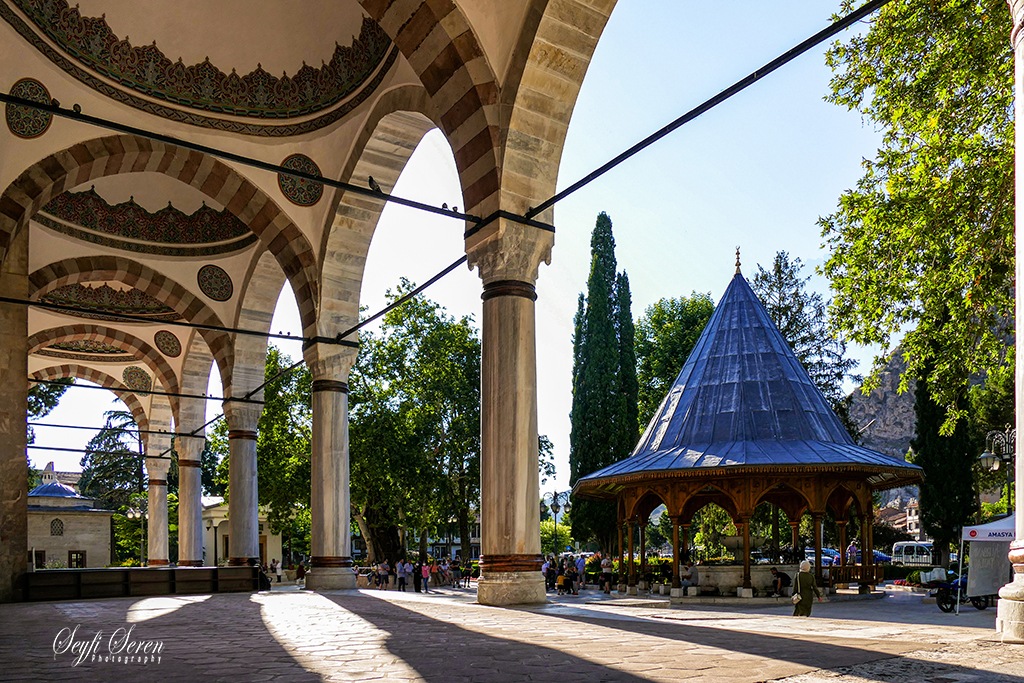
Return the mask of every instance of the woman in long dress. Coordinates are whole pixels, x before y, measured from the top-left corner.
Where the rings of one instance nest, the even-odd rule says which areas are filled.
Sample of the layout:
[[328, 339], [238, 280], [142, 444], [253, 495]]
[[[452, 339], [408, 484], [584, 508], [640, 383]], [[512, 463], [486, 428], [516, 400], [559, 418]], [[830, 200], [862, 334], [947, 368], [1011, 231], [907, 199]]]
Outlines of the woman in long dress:
[[799, 570], [794, 582], [793, 589], [793, 594], [799, 593], [801, 597], [800, 601], [794, 605], [794, 616], [810, 616], [814, 597], [821, 601], [821, 596], [815, 578], [810, 572], [811, 566], [809, 561], [805, 560], [800, 563]]

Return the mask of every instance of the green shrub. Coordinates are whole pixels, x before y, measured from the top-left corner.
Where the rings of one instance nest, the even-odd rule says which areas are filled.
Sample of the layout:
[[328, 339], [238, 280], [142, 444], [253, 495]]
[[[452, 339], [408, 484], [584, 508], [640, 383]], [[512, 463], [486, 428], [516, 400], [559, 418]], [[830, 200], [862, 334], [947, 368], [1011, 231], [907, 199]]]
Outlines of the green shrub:
[[921, 578], [921, 571], [918, 569], [916, 569], [911, 571], [907, 574], [906, 579], [909, 583], [914, 584], [920, 584]]

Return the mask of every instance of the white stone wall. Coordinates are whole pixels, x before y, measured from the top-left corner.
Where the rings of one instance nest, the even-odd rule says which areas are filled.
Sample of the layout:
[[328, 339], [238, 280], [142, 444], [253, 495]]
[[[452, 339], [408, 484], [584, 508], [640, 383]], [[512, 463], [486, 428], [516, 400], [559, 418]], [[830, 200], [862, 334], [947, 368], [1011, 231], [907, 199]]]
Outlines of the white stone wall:
[[[67, 511], [35, 510], [28, 510], [28, 549], [46, 552], [46, 561], [58, 560], [67, 567], [68, 551], [86, 551], [86, 568], [101, 568], [110, 564], [110, 519], [113, 513], [102, 511]], [[64, 533], [60, 536], [50, 536], [51, 521], [58, 518], [63, 521]]]

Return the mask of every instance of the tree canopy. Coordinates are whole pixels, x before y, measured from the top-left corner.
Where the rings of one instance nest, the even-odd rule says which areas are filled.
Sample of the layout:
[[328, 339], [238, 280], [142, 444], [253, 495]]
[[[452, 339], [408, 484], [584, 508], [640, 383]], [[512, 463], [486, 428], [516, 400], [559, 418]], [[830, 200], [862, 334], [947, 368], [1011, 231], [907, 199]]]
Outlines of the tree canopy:
[[[879, 371], [900, 335], [908, 366], [900, 385], [905, 391], [927, 372], [930, 394], [947, 411], [943, 431], [951, 434], [955, 421], [965, 415], [964, 397], [970, 377], [998, 367], [1004, 357], [1006, 335], [1013, 321], [1014, 224], [1013, 69], [1009, 14], [1004, 0], [948, 0], [942, 3], [893, 0], [868, 20], [868, 29], [830, 47], [826, 61], [834, 72], [828, 101], [858, 112], [884, 135], [875, 159], [863, 161], [864, 172], [856, 187], [842, 194], [836, 212], [819, 220], [830, 256], [824, 268], [836, 294], [831, 307], [835, 323], [857, 343], [880, 345], [874, 369]], [[843, 0], [841, 12], [852, 8], [854, 0]], [[874, 376], [864, 385], [867, 390], [878, 382]]]

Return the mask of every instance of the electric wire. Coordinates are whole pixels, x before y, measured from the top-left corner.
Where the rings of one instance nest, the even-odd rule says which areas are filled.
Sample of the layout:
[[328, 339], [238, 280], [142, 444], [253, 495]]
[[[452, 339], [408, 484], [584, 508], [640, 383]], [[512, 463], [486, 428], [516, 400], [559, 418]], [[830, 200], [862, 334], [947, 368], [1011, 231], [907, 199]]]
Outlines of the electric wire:
[[[603, 175], [680, 127], [720, 104], [799, 56], [887, 4], [891, 0], [870, 0], [866, 4], [815, 34], [642, 140], [571, 185], [520, 216], [504, 211], [498, 211], [485, 218], [455, 212], [343, 182], [302, 172], [241, 155], [185, 141], [168, 136], [61, 108], [58, 104], [43, 104], [0, 93], [0, 101], [50, 112], [58, 116], [188, 149], [256, 168], [287, 175], [441, 215], [459, 218], [477, 224], [466, 232], [467, 237], [498, 218], [504, 218], [543, 229], [554, 231], [552, 226], [534, 221], [534, 217]], [[468, 257], [464, 255], [419, 287], [334, 338], [338, 341], [409, 300], [465, 262]], [[243, 399], [222, 399], [248, 403], [254, 394], [293, 371], [306, 361], [300, 359], [247, 393]], [[183, 436], [192, 436], [224, 417], [223, 412], [199, 427]], [[304, 346], [312, 342], [323, 342], [331, 338], [303, 338]]]
[[231, 402], [262, 404], [262, 401], [250, 400], [248, 396], [243, 399], [239, 398], [177, 393], [152, 390], [138, 390], [127, 387], [123, 388], [115, 387], [107, 387], [91, 384], [68, 384], [55, 380], [47, 380], [29, 377], [28, 381], [35, 383], [51, 385], [59, 385], [68, 388], [82, 388], [96, 390], [116, 391], [141, 395], [153, 395], [180, 398], [221, 401], [222, 403]]

